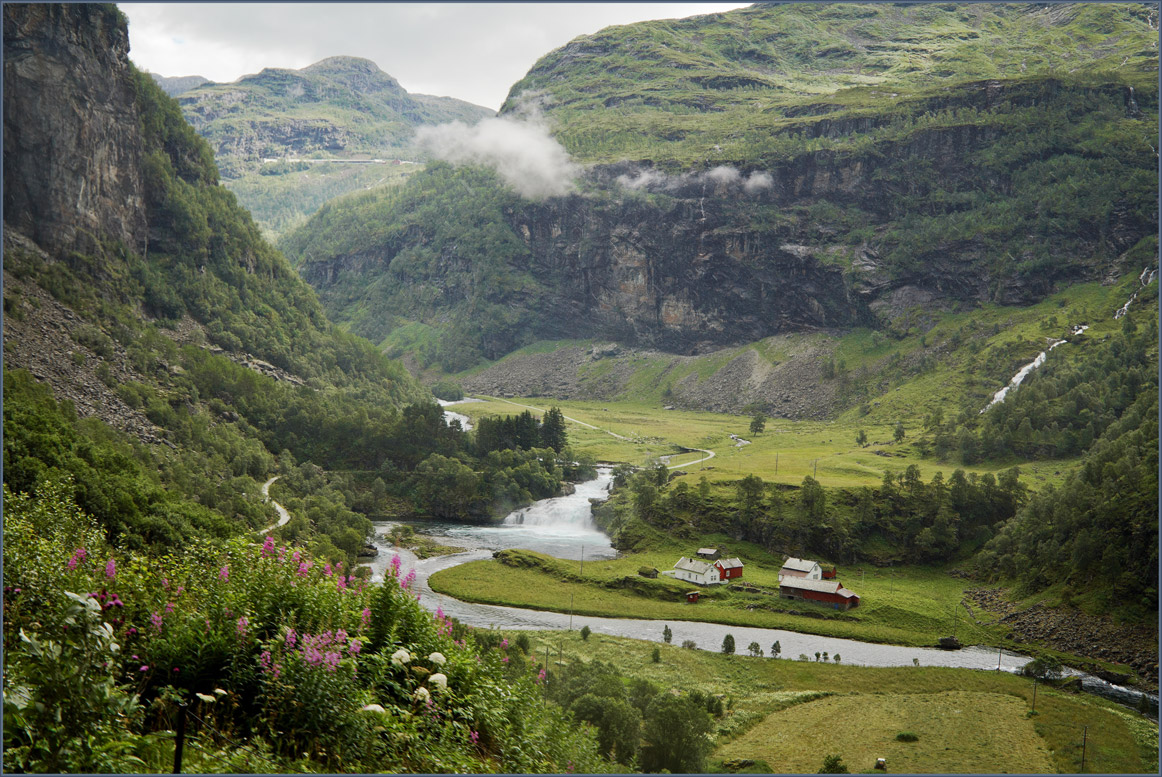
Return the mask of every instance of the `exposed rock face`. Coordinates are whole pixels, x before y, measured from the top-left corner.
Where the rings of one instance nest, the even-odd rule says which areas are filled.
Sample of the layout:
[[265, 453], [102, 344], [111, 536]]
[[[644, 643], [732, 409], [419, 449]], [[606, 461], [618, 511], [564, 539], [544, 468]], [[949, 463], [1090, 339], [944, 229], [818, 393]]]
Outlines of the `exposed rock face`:
[[6, 225], [20, 230], [50, 252], [90, 251], [96, 235], [106, 235], [141, 250], [146, 231], [142, 175], [142, 142], [134, 108], [134, 88], [128, 60], [129, 40], [118, 11], [111, 5], [69, 4], [4, 4], [4, 217]]

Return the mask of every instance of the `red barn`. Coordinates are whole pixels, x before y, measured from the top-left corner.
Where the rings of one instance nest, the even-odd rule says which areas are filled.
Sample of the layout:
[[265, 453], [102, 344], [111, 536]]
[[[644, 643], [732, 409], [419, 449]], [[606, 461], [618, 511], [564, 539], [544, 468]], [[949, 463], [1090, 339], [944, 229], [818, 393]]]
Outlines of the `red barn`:
[[720, 579], [724, 581], [732, 579], [741, 578], [743, 571], [743, 562], [738, 558], [728, 558], [715, 561], [714, 566], [719, 569]]
[[859, 605], [859, 597], [836, 580], [816, 580], [804, 578], [785, 577], [780, 580], [780, 596], [791, 599], [799, 599], [811, 601], [829, 606], [835, 609], [845, 610]]

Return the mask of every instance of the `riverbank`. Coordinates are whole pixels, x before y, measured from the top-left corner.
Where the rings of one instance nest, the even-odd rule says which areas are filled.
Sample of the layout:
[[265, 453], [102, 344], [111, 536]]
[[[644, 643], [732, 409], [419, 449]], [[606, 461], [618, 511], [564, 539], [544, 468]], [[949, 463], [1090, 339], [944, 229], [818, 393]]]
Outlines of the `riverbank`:
[[[738, 642], [736, 655], [681, 648], [677, 633], [673, 644], [650, 643], [595, 632], [584, 641], [577, 631], [530, 632], [532, 652], [555, 661], [607, 662], [625, 676], [645, 679], [665, 689], [697, 688], [722, 697], [728, 710], [716, 723], [711, 767], [730, 759], [762, 760], [772, 772], [816, 772], [822, 761], [818, 731], [827, 729], [827, 753], [839, 753], [853, 773], [872, 769], [875, 757], [887, 757], [889, 772], [980, 773], [1039, 771], [1070, 773], [1079, 771], [1083, 728], [1087, 739], [1086, 771], [1108, 773], [1157, 773], [1157, 725], [1108, 701], [1038, 685], [1035, 715], [1029, 715], [1033, 699], [1032, 681], [1011, 674], [936, 667], [854, 667], [841, 663], [768, 658], [770, 645], [761, 646], [768, 657], [746, 656], [747, 642]], [[917, 742], [898, 742], [895, 736], [904, 730], [917, 735]]]
[[[886, 644], [932, 648], [940, 637], [955, 633], [962, 643], [1014, 647], [1001, 628], [977, 625], [962, 611], [958, 619], [953, 615], [963, 596], [965, 582], [926, 568], [898, 568], [894, 570], [866, 570], [864, 575], [841, 576], [863, 599], [860, 606], [844, 613], [808, 603], [781, 599], [776, 596], [723, 586], [698, 589], [701, 595], [697, 604], [687, 604], [684, 594], [697, 586], [663, 577], [653, 580], [637, 575], [639, 567], [659, 567], [671, 554], [658, 553], [639, 554], [580, 565], [529, 551], [509, 551], [494, 559], [474, 561], [437, 572], [427, 581], [433, 591], [469, 602], [601, 617], [688, 621], [781, 630]], [[766, 591], [777, 591], [777, 570], [746, 564], [743, 580]]]

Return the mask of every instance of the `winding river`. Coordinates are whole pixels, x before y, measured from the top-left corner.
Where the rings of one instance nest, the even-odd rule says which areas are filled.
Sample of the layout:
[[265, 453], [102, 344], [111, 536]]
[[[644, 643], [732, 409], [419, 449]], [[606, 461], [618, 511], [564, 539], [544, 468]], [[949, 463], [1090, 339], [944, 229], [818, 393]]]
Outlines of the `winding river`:
[[[969, 647], [954, 651], [873, 643], [773, 629], [696, 622], [606, 618], [464, 602], [431, 590], [427, 581], [434, 572], [472, 561], [490, 558], [496, 549], [523, 548], [578, 561], [612, 558], [617, 555], [608, 538], [593, 525], [590, 499], [602, 500], [608, 497], [612, 476], [604, 467], [596, 479], [578, 485], [573, 495], [542, 500], [529, 507], [511, 513], [501, 525], [485, 526], [425, 522], [415, 527], [452, 545], [468, 548], [466, 552], [421, 560], [409, 551], [394, 547], [388, 534], [394, 523], [377, 524], [374, 542], [380, 552], [370, 564], [373, 581], [382, 581], [392, 556], [400, 555], [402, 574], [414, 569], [421, 603], [432, 612], [441, 607], [444, 613], [476, 627], [511, 629], [556, 630], [585, 627], [602, 634], [661, 642], [663, 626], [671, 626], [673, 645], [692, 639], [700, 649], [717, 651], [727, 633], [733, 634], [737, 646], [757, 641], [769, 655], [771, 644], [779, 640], [782, 659], [796, 659], [801, 655], [814, 656], [816, 651], [842, 655], [842, 664], [886, 667], [914, 665], [952, 667], [1015, 672], [1031, 659], [1025, 655], [984, 647]], [[1068, 668], [1066, 674], [1081, 677], [1083, 689], [1126, 704], [1136, 704], [1142, 693]], [[1147, 694], [1157, 710], [1157, 695]]]

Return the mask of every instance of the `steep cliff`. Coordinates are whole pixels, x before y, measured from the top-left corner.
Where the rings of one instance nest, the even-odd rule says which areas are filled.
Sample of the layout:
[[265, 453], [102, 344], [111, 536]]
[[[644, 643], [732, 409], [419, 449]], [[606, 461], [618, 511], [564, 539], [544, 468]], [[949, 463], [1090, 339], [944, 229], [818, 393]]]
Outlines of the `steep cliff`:
[[24, 7], [18, 12], [10, 5], [4, 5], [4, 111], [4, 208], [6, 225], [21, 231], [53, 252], [91, 251], [100, 235], [112, 237], [139, 251], [144, 244], [146, 223], [142, 179], [143, 148], [135, 115], [135, 91], [127, 57], [129, 43], [123, 17], [113, 6], [44, 4]]

